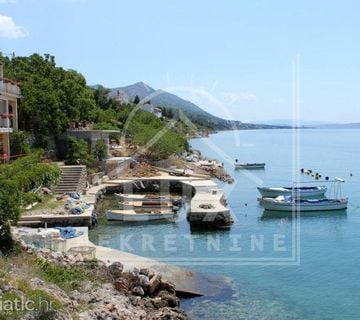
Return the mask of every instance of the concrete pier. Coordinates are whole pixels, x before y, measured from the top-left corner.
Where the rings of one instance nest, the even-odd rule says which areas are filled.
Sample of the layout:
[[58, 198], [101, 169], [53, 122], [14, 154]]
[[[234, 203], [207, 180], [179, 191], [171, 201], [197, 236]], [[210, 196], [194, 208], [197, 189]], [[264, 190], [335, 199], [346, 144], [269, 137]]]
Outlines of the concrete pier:
[[[196, 177], [176, 177], [163, 173], [162, 175], [154, 177], [144, 178], [133, 178], [109, 181], [104, 188], [108, 186], [110, 190], [113, 186], [135, 183], [138, 181], [149, 181], [158, 182], [165, 185], [166, 182], [173, 185], [177, 182], [182, 185], [182, 189], [187, 190], [187, 194], [191, 188], [192, 191], [192, 197], [190, 201], [190, 208], [187, 216], [189, 222], [192, 227], [207, 228], [229, 227], [233, 222], [229, 208], [225, 206], [226, 201], [224, 192], [220, 189], [214, 181], [210, 180], [210, 177], [196, 175]], [[102, 190], [97, 188], [96, 192]]]

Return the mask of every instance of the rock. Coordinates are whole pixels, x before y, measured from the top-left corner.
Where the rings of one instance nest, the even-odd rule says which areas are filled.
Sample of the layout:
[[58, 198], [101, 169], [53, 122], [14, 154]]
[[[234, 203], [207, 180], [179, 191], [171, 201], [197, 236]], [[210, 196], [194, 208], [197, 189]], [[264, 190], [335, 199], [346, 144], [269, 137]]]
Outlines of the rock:
[[149, 276], [149, 269], [147, 268], [141, 268], [139, 272], [141, 276], [142, 275]]
[[181, 310], [177, 308], [173, 308], [175, 309], [165, 307], [160, 310], [157, 311], [150, 314], [149, 317], [150, 318], [153, 320], [163, 320], [167, 319], [176, 320], [186, 320], [187, 318], [186, 313]]
[[130, 273], [134, 276], [138, 276], [139, 274], [139, 269], [137, 268], [133, 268], [132, 272]]
[[49, 188], [43, 187], [42, 186], [41, 191], [44, 195], [45, 194], [49, 195], [53, 193], [52, 192]]
[[138, 278], [138, 282], [140, 286], [144, 288], [148, 288], [150, 284], [150, 280], [149, 279], [147, 276], [143, 275], [140, 274]]
[[157, 273], [151, 279], [149, 285], [149, 293], [150, 295], [154, 294], [157, 289], [159, 288], [161, 281], [161, 275]]
[[129, 299], [133, 306], [138, 306], [140, 301], [141, 301], [141, 297], [139, 296], [130, 296], [130, 298]]
[[125, 278], [118, 278], [114, 284], [115, 289], [120, 292], [127, 292], [131, 290], [131, 284], [129, 280]]
[[115, 309], [115, 308], [114, 304], [110, 303], [105, 306], [106, 308], [109, 312], [113, 312]]
[[157, 298], [161, 298], [161, 300], [166, 301], [167, 305], [167, 306], [172, 307], [172, 308], [177, 307], [180, 305], [180, 301], [178, 297], [169, 293], [169, 292], [163, 290], [158, 293]]
[[175, 283], [174, 285], [172, 282], [168, 281], [162, 281], [160, 285], [160, 290], [164, 290], [168, 292], [173, 295], [176, 295]]
[[120, 262], [113, 262], [109, 267], [108, 269], [110, 273], [114, 278], [118, 278], [121, 277], [122, 273], [124, 268], [122, 263]]
[[149, 270], [149, 274], [148, 275], [149, 279], [152, 279], [155, 274], [156, 273], [152, 270]]
[[145, 294], [144, 289], [140, 286], [135, 286], [132, 291], [132, 293], [133, 293], [137, 295], [144, 296]]
[[166, 300], [162, 300], [162, 299], [157, 297], [157, 298], [152, 299], [152, 302], [155, 308], [158, 309], [168, 307], [168, 304]]

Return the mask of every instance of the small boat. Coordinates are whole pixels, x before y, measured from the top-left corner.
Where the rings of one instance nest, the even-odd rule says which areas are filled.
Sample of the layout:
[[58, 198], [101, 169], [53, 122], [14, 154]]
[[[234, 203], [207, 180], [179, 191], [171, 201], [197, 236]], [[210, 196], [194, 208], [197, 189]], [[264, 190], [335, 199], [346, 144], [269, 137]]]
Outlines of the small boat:
[[115, 193], [115, 197], [120, 201], [136, 201], [157, 202], [171, 202], [175, 204], [176, 205], [180, 204], [182, 201], [181, 197], [176, 197], [166, 196], [162, 196], [147, 194], [129, 194]]
[[264, 169], [265, 167], [265, 163], [243, 163], [245, 164], [238, 163], [234, 163], [235, 169]]
[[312, 211], [321, 211], [342, 210], [347, 208], [348, 200], [347, 198], [333, 199], [295, 199], [290, 196], [280, 196], [276, 198], [263, 198], [259, 200], [261, 205], [267, 210], [278, 211], [297, 211], [301, 212]]
[[133, 210], [140, 209], [153, 209], [162, 210], [166, 209], [171, 211], [172, 210], [176, 211], [179, 210], [179, 207], [174, 205], [172, 202], [168, 201], [169, 202], [163, 201], [156, 202], [150, 201], [151, 202], [145, 201], [125, 201], [123, 202], [119, 202], [119, 208], [123, 210], [128, 210], [135, 209]]
[[174, 219], [175, 213], [171, 211], [167, 210], [106, 210], [106, 216], [107, 220], [112, 221], [118, 221], [137, 222], [146, 221], [159, 220]]
[[323, 197], [327, 190], [327, 186], [311, 186], [307, 187], [305, 186], [303, 187], [259, 187], [257, 188], [260, 193], [263, 197], [271, 198], [275, 198], [281, 195], [288, 195], [293, 196], [296, 198], [320, 197]]

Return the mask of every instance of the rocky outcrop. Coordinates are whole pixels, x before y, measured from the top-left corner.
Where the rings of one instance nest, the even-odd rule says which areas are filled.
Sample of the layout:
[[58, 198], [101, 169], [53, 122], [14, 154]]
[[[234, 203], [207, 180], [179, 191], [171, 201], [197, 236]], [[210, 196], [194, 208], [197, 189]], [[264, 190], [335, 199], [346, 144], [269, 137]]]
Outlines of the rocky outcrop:
[[[108, 266], [104, 263], [97, 261], [86, 261], [80, 254], [72, 255], [65, 253], [57, 253], [44, 249], [37, 249], [26, 246], [23, 242], [23, 248], [31, 255], [35, 255], [38, 260], [70, 269], [75, 268], [91, 268], [91, 273], [96, 274], [101, 281], [99, 286], [89, 281], [83, 283], [81, 288], [69, 292], [65, 292], [54, 284], [48, 283], [38, 278], [30, 279], [31, 288], [40, 289], [47, 292], [58, 300], [64, 306], [64, 310], [55, 313], [53, 319], [71, 319], [75, 313], [78, 319], [95, 319], [99, 320], [118, 319], [175, 319], [182, 320], [187, 319], [186, 314], [179, 308], [180, 300], [176, 295], [175, 286], [170, 282], [163, 280], [161, 274], [146, 268], [139, 269], [135, 268], [129, 272], [125, 272], [121, 262], [115, 262]], [[16, 290], [15, 288], [0, 288], [0, 292]], [[26, 319], [35, 319], [31, 313]]]

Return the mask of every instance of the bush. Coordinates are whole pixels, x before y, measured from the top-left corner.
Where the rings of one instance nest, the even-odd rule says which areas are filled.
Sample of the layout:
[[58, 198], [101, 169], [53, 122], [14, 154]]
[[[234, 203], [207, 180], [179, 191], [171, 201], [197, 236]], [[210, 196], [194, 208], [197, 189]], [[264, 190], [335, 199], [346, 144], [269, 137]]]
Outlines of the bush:
[[104, 140], [98, 140], [95, 145], [94, 150], [94, 156], [96, 160], [101, 161], [105, 158], [107, 157], [108, 153], [108, 148]]
[[73, 136], [69, 136], [68, 139], [68, 149], [66, 161], [66, 164], [71, 165], [89, 165], [93, 160], [92, 156], [89, 153], [88, 149], [88, 145], [86, 141], [82, 139], [79, 139]]
[[11, 155], [14, 156], [22, 155], [30, 153], [29, 135], [28, 133], [24, 131], [14, 130], [10, 135], [10, 139]]
[[59, 179], [61, 174], [60, 169], [56, 166], [46, 163], [41, 162], [42, 153], [40, 151], [17, 160], [9, 164], [0, 165], [0, 250], [3, 252], [10, 251], [14, 243], [12, 240], [10, 230], [10, 224], [17, 222], [19, 218], [21, 205], [25, 204], [32, 201], [37, 198], [31, 190], [40, 186], [49, 186], [56, 183]]

